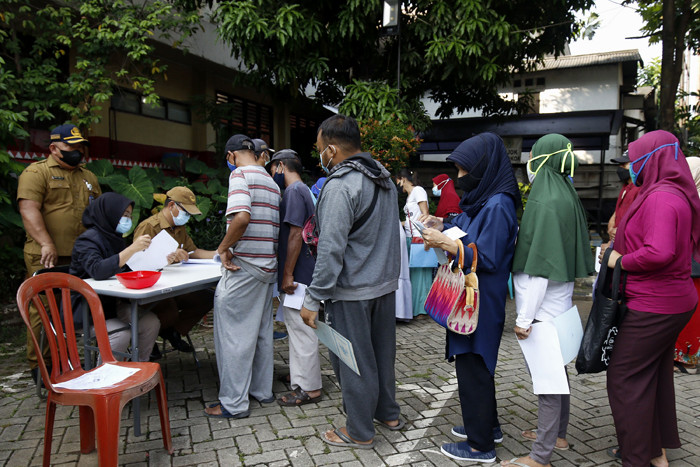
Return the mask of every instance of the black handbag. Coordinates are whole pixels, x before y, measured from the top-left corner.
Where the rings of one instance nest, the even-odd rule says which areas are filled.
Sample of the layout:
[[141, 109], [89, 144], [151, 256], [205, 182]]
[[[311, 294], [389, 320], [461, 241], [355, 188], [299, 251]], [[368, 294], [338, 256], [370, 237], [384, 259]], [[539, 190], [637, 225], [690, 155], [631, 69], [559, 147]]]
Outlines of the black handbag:
[[575, 366], [579, 374], [590, 373], [596, 373], [607, 370], [613, 350], [614, 342], [619, 332], [620, 326], [628, 307], [624, 304], [624, 280], [622, 293], [620, 293], [620, 280], [622, 275], [621, 264], [621, 256], [617, 261], [613, 269], [612, 280], [608, 284], [608, 276], [610, 268], [606, 266], [613, 248], [607, 248], [601, 263], [601, 271], [594, 291], [593, 302], [581, 343]]

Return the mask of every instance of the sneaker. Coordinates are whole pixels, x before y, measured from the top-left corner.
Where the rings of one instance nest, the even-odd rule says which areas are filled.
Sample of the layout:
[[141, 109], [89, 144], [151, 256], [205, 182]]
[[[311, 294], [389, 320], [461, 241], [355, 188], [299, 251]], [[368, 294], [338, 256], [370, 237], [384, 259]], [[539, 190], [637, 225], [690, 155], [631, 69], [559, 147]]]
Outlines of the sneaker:
[[[451, 429], [452, 434], [460, 438], [464, 439], [468, 439], [464, 426], [456, 426]], [[498, 426], [493, 428], [493, 433], [494, 443], [501, 443], [503, 440], [503, 434], [500, 426]]]
[[275, 340], [279, 340], [286, 339], [288, 336], [288, 334], [284, 332], [274, 331], [273, 334], [273, 339]]
[[464, 442], [442, 444], [441, 452], [450, 458], [461, 461], [468, 461], [486, 463], [492, 463], [496, 461], [496, 453], [495, 449], [493, 450], [482, 452], [476, 451], [471, 448], [465, 440]]

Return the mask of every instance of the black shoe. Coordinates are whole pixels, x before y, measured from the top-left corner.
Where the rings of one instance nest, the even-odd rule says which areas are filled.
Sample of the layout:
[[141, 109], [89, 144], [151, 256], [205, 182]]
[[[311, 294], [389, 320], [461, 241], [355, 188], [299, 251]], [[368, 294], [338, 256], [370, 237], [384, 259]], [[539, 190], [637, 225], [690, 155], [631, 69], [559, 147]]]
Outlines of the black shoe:
[[162, 358], [162, 355], [157, 343], [154, 343], [154, 345], [149, 359], [150, 362], [158, 360]]
[[169, 341], [173, 348], [179, 351], [184, 352], [192, 352], [195, 350], [187, 342], [183, 340], [179, 333], [173, 330], [170, 330], [160, 334], [161, 336]]

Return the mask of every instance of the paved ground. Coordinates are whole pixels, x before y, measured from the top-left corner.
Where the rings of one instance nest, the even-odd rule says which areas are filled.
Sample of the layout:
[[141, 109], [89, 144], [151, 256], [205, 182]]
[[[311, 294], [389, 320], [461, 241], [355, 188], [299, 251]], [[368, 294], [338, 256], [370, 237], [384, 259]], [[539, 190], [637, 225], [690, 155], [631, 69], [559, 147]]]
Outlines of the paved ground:
[[[282, 408], [275, 404], [262, 407], [256, 402], [251, 404], [252, 414], [247, 420], [210, 420], [203, 415], [204, 403], [217, 400], [217, 375], [211, 330], [203, 327], [194, 336], [202, 366], [198, 371], [190, 354], [171, 353], [161, 360], [167, 380], [172, 433], [175, 451], [172, 457], [163, 449], [155, 399], [144, 399], [143, 436], [134, 437], [129, 405], [124, 410], [121, 426], [120, 464], [167, 466], [202, 465], [248, 466], [253, 465], [287, 466], [328, 465], [357, 466], [402, 465], [456, 465], [438, 450], [442, 443], [456, 441], [450, 432], [452, 426], [461, 423], [454, 368], [442, 358], [444, 350], [444, 332], [427, 318], [397, 326], [397, 393], [407, 425], [400, 433], [378, 428], [376, 447], [372, 450], [353, 450], [329, 447], [320, 440], [318, 435], [331, 427], [344, 425], [340, 393], [325, 353], [323, 357], [324, 398], [320, 403], [297, 408]], [[571, 376], [572, 390], [571, 420], [568, 439], [573, 448], [567, 452], [555, 451], [552, 461], [554, 466], [620, 466], [606, 456], [605, 449], [616, 444], [605, 388], [605, 375]], [[43, 432], [45, 404], [36, 397], [27, 372], [0, 379], [0, 465], [16, 466], [39, 465], [42, 460]], [[503, 443], [497, 446], [499, 461], [528, 453], [529, 444], [519, 437], [520, 430], [535, 427], [537, 406], [517, 343], [511, 331], [514, 320], [514, 302], [509, 301], [507, 322], [496, 375], [500, 417], [505, 437]], [[676, 375], [679, 426], [683, 447], [668, 453], [672, 467], [700, 466], [700, 375]], [[58, 465], [97, 466], [97, 454], [80, 455], [77, 409], [58, 408], [54, 432], [52, 463]], [[278, 374], [287, 370], [287, 341], [277, 341], [275, 345], [275, 367]], [[587, 312], [591, 302], [581, 300], [578, 308]], [[285, 390], [283, 383], [275, 382], [275, 393]]]

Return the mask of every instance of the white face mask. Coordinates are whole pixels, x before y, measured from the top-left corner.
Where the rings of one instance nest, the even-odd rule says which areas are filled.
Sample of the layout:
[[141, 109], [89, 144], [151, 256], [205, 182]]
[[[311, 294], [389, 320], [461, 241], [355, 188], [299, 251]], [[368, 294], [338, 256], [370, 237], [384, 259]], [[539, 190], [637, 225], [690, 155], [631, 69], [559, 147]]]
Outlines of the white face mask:
[[531, 171], [529, 162], [526, 166], [527, 176], [530, 184], [532, 184], [534, 181], [536, 175], [535, 173]]

